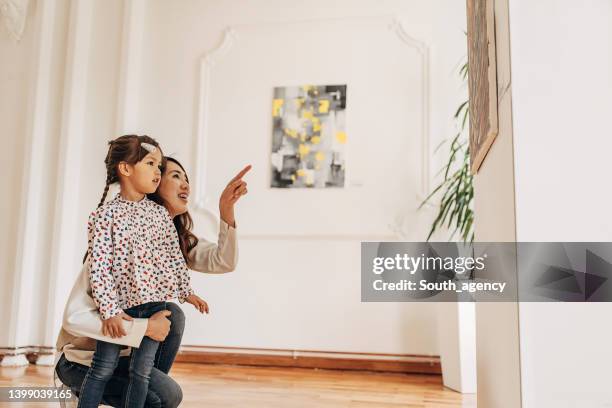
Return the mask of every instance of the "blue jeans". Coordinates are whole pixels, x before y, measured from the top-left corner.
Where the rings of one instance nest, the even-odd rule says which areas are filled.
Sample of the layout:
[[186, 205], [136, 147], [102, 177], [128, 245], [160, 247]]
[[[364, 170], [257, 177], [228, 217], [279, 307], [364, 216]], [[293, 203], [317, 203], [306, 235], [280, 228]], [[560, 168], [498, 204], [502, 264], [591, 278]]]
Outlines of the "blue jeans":
[[[167, 375], [174, 361], [183, 336], [185, 318], [183, 312], [176, 304], [166, 303], [166, 309], [172, 312], [168, 318], [171, 322], [170, 332], [162, 343], [155, 342], [157, 351], [150, 360], [154, 363], [148, 374], [147, 387], [139, 396], [144, 400], [144, 406], [157, 408], [178, 406], [182, 399], [182, 392], [178, 384]], [[131, 365], [134, 354], [129, 357], [120, 357], [115, 365], [111, 375], [106, 381], [102, 389], [103, 395], [98, 403], [102, 402], [107, 405], [118, 407], [128, 403], [129, 391], [134, 395], [135, 389], [133, 385], [130, 390], [130, 379], [134, 374], [139, 375], [130, 366], [135, 367], [139, 364]], [[85, 380], [91, 384], [91, 377], [88, 367], [77, 363], [70, 362], [62, 355], [56, 367], [56, 371], [61, 381], [72, 389], [77, 396], [85, 398], [85, 403], [89, 404], [86, 393], [81, 392]], [[138, 306], [125, 311], [133, 317], [143, 317], [154, 314], [157, 310], [153, 308]], [[106, 368], [108, 365], [106, 361], [102, 366]], [[133, 352], [142, 348], [142, 343], [139, 349], [133, 349]], [[79, 398], [80, 407], [83, 398]], [[144, 340], [151, 340], [145, 336]], [[148, 357], [152, 357], [149, 351]]]

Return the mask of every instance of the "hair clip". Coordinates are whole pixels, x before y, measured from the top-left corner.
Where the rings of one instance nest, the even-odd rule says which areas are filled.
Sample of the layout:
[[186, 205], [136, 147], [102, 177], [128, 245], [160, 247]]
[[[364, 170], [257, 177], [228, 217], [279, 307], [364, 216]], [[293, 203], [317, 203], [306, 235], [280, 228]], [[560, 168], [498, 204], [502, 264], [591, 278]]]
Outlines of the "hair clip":
[[156, 150], [156, 146], [153, 145], [149, 143], [143, 142], [142, 141], [139, 145], [150, 153], [154, 153]]

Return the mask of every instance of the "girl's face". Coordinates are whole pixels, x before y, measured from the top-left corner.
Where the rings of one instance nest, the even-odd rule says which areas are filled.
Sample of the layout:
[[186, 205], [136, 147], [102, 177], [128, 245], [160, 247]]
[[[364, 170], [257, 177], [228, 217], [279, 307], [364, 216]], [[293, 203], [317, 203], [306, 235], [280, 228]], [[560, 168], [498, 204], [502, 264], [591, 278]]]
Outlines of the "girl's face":
[[172, 218], [188, 211], [187, 207], [190, 190], [189, 182], [187, 176], [180, 166], [173, 162], [168, 160], [167, 162], [165, 171], [161, 178], [161, 182], [157, 191], [159, 195], [162, 199]]
[[156, 149], [153, 153], [149, 153], [139, 162], [132, 166], [128, 165], [129, 173], [129, 181], [131, 185], [137, 192], [147, 194], [155, 192], [161, 181], [161, 172], [162, 156], [160, 150]]

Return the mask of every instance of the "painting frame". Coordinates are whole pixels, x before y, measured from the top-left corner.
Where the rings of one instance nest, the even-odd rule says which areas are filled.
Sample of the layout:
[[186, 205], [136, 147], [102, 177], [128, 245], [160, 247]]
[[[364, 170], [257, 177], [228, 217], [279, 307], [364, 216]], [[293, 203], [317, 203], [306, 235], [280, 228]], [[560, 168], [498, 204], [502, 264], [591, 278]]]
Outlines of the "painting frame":
[[476, 174], [484, 161], [499, 132], [498, 124], [497, 77], [495, 36], [495, 19], [494, 0], [467, 0], [467, 9], [468, 69], [470, 124], [469, 128], [470, 168], [472, 175]]

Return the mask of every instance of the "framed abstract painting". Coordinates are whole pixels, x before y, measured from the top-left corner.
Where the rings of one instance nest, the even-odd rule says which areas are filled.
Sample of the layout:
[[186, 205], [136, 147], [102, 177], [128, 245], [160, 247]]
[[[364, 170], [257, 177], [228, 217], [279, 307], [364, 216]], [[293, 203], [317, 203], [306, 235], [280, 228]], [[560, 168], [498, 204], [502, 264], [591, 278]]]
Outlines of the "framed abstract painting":
[[274, 88], [272, 107], [273, 128], [272, 133], [271, 172], [271, 188], [341, 188], [345, 186], [345, 147], [347, 142], [346, 123], [346, 85], [299, 86]]

